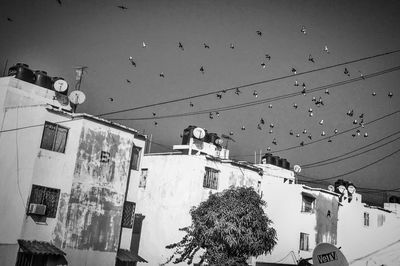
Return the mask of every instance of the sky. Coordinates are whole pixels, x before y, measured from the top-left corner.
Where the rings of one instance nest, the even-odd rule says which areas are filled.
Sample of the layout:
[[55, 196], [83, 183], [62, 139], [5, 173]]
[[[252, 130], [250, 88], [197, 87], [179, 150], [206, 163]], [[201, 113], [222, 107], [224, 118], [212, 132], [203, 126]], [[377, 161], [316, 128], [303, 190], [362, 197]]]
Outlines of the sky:
[[[50, 76], [64, 77], [69, 84], [69, 91], [73, 91], [76, 83], [74, 68], [87, 66], [80, 88], [85, 94], [87, 99], [76, 111], [98, 115], [133, 128], [152, 137], [151, 152], [171, 151], [173, 145], [180, 144], [182, 131], [189, 125], [195, 125], [214, 133], [228, 135], [235, 140], [227, 143], [232, 159], [253, 162], [266, 152], [285, 158], [293, 165], [299, 165], [303, 168], [298, 178], [305, 180], [326, 180], [318, 184], [324, 187], [340, 178], [353, 182], [371, 200], [382, 200], [382, 193], [368, 192], [365, 188], [392, 190], [400, 188], [399, 172], [400, 168], [400, 91], [399, 87], [400, 53], [400, 30], [400, 1], [339, 1], [199, 0], [179, 0], [157, 1], [153, 0], [83, 1], [72, 0], [12, 1], [0, 0], [0, 65], [2, 70], [19, 62], [27, 63], [32, 70], [46, 70]], [[399, 190], [388, 193], [400, 196]], [[302, 94], [304, 82], [306, 93]]]

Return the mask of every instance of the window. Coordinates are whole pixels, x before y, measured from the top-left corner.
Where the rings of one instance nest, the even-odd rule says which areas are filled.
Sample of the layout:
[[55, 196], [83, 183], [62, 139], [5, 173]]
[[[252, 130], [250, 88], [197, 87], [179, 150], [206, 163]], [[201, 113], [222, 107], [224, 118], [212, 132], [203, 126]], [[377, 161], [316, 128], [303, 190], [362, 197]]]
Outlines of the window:
[[385, 215], [383, 214], [379, 214], [377, 217], [377, 225], [378, 227], [383, 226], [383, 225], [385, 221]]
[[139, 184], [139, 188], [145, 188], [146, 186], [148, 173], [148, 169], [141, 169], [141, 174]]
[[55, 218], [56, 216], [58, 205], [59, 198], [60, 194], [60, 189], [49, 188], [47, 187], [37, 185], [33, 185], [29, 201], [29, 205], [32, 203], [41, 204], [46, 206], [45, 217], [51, 218]]
[[100, 160], [101, 163], [109, 163], [111, 155], [110, 153], [105, 151], [101, 151], [101, 155]]
[[365, 212], [364, 213], [364, 226], [369, 226], [369, 213]]
[[128, 228], [132, 228], [133, 226], [133, 220], [135, 209], [136, 204], [134, 202], [126, 201], [125, 202], [123, 207], [122, 222], [122, 227]]
[[301, 211], [303, 212], [307, 212], [311, 213], [314, 212], [315, 204], [315, 198], [310, 195], [303, 193], [302, 200], [302, 206]]
[[134, 146], [132, 150], [131, 162], [130, 169], [133, 170], [139, 170], [139, 161], [141, 149], [142, 148]]
[[68, 133], [68, 129], [57, 124], [48, 122], [46, 120], [44, 127], [40, 148], [45, 149], [52, 151], [63, 153], [65, 152], [66, 141]]
[[219, 171], [212, 168], [206, 167], [205, 168], [205, 173], [203, 183], [203, 187], [205, 188], [218, 189], [218, 181]]
[[304, 233], [300, 233], [300, 245], [299, 249], [301, 250], [308, 251], [309, 249], [309, 234]]

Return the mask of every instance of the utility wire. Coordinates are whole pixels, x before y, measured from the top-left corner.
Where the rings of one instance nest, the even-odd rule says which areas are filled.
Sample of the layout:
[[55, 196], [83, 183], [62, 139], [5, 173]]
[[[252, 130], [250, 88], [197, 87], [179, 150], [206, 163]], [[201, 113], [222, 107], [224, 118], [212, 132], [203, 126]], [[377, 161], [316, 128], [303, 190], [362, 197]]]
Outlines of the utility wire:
[[250, 83], [238, 86], [220, 90], [200, 94], [166, 101], [145, 105], [115, 111], [99, 114], [96, 116], [102, 116], [119, 113], [137, 110], [151, 107], [156, 106], [192, 99], [206, 96], [211, 95], [218, 93], [225, 93], [229, 91], [253, 86], [272, 82], [296, 76], [300, 76], [316, 72], [333, 68], [358, 62], [380, 57], [400, 52], [400, 48], [396, 50], [394, 50], [370, 56], [357, 59], [344, 62], [324, 67], [307, 71], [297, 73], [296, 75], [286, 75], [271, 79], [257, 82]]
[[[220, 112], [249, 107], [262, 104], [276, 101], [298, 96], [302, 94], [301, 90], [300, 92], [296, 92], [277, 96], [263, 99], [255, 101], [222, 107], [202, 110], [197, 111], [193, 112], [189, 112], [183, 113], [152, 117], [125, 118], [106, 118], [109, 120], [127, 121], [148, 120], [160, 119], [190, 116], [209, 113], [212, 112]], [[362, 80], [386, 74], [392, 72], [400, 70], [400, 65], [392, 68], [387, 69], [359, 77], [346, 80], [317, 87], [312, 89], [306, 90], [306, 93], [311, 93], [348, 84]]]
[[[361, 152], [356, 154], [345, 157], [336, 160], [332, 160], [336, 157], [331, 158], [327, 160], [323, 160], [325, 161], [324, 163], [318, 162], [312, 165], [304, 166], [301, 167], [305, 169], [311, 168], [318, 167], [334, 163], [349, 159], [351, 158], [365, 154], [370, 151], [372, 151], [396, 141], [396, 140], [400, 139], [400, 137], [398, 137], [393, 140], [387, 142], [378, 146]], [[337, 156], [336, 158], [343, 156], [345, 155], [339, 155], [341, 156]], [[365, 146], [361, 148], [360, 149], [366, 148], [365, 147]], [[349, 153], [352, 153], [356, 151], [353, 151]]]

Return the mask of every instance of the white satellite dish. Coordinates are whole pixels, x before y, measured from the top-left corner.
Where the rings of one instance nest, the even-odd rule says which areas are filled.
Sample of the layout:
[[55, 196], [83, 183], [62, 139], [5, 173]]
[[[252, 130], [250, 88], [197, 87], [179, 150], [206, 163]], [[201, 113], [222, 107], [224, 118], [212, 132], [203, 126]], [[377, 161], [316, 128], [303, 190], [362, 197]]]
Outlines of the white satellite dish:
[[333, 185], [329, 185], [328, 188], [328, 190], [334, 192], [335, 188]]
[[77, 104], [81, 104], [85, 101], [86, 97], [85, 94], [81, 91], [77, 90], [75, 90], [71, 92], [68, 98], [74, 104], [79, 105]]
[[54, 89], [58, 92], [62, 92], [66, 91], [68, 87], [68, 83], [65, 80], [59, 79], [55, 81], [53, 85]]
[[205, 136], [205, 130], [199, 127], [198, 127], [194, 129], [193, 132], [193, 136], [198, 139], [203, 139]]
[[301, 167], [298, 165], [294, 165], [293, 169], [295, 173], [300, 173], [301, 171]]
[[347, 260], [343, 254], [338, 248], [331, 244], [327, 243], [320, 243], [314, 248], [312, 259], [313, 257], [313, 265], [316, 266], [348, 266], [349, 264]]

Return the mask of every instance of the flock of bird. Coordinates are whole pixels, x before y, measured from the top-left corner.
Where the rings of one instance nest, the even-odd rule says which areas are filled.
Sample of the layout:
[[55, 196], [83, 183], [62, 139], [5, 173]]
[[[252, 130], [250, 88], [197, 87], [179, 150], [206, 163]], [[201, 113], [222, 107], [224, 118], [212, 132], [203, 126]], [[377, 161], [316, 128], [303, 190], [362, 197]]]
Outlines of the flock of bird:
[[[352, 124], [364, 128], [364, 114], [355, 115], [354, 110], [350, 110], [345, 114], [350, 117], [354, 117]], [[313, 140], [313, 135], [306, 129], [304, 129], [300, 132], [295, 132], [292, 128], [288, 135], [300, 138], [302, 134], [310, 140]], [[324, 100], [321, 96], [317, 99], [314, 95], [311, 99], [312, 103], [318, 108], [324, 106]], [[307, 91], [306, 84], [303, 82], [301, 86], [297, 78], [294, 82], [294, 87], [301, 87], [301, 93], [306, 97]], [[352, 133], [352, 137], [359, 137], [357, 136], [369, 137], [367, 132], [362, 133], [359, 128]], [[267, 64], [266, 62], [271, 60], [271, 54], [265, 54], [265, 61], [260, 63], [261, 68], [266, 68]], [[266, 123], [264, 118], [261, 118], [257, 125], [257, 129], [262, 130]], [[217, 110], [209, 113], [209, 119], [213, 119], [220, 116], [220, 114]], [[274, 134], [274, 124], [270, 122], [268, 129], [268, 134]], [[225, 89], [220, 92], [216, 93], [216, 97], [220, 100], [223, 98], [223, 94], [227, 92]], [[133, 67], [138, 67], [133, 57], [129, 56], [128, 60]], [[183, 51], [185, 50], [184, 46], [182, 42], [177, 42], [177, 48]], [[343, 71], [343, 74], [349, 77], [351, 76], [350, 72], [346, 66]], [[322, 49], [325, 54], [330, 54], [329, 48], [326, 44]], [[311, 117], [315, 114], [313, 108], [308, 108], [308, 116]], [[311, 63], [315, 63], [315, 59], [310, 53], [307, 60]], [[305, 35], [307, 34], [307, 30], [305, 26], [301, 26], [300, 32]], [[290, 71], [294, 77], [297, 75], [297, 71], [293, 66]], [[200, 66], [199, 70], [201, 74], [205, 74], [205, 66]], [[238, 88], [234, 89], [235, 95], [239, 95], [243, 92]], [[272, 141], [272, 145], [278, 145], [278, 141], [275, 136]], [[330, 135], [332, 136], [338, 133], [339, 129], [334, 129]], [[210, 45], [206, 43], [202, 43], [205, 49], [210, 49]], [[257, 98], [258, 94], [257, 90], [253, 90], [252, 95]], [[327, 133], [321, 129], [320, 136], [325, 137]], [[235, 49], [234, 43], [229, 43], [229, 49]], [[324, 92], [325, 96], [329, 96], [330, 92], [327, 88]], [[256, 34], [261, 37], [263, 33], [257, 29]], [[393, 92], [388, 92], [388, 98], [393, 98]], [[298, 109], [298, 104], [293, 102], [293, 108]], [[159, 75], [161, 78], [165, 78], [165, 75], [162, 71]], [[143, 40], [142, 47], [146, 49], [147, 45]], [[240, 129], [245, 132], [246, 128], [243, 124]], [[153, 111], [153, 118], [157, 119], [157, 114]], [[364, 75], [359, 71], [360, 78], [364, 79]], [[230, 130], [229, 135], [232, 136], [236, 133]], [[323, 125], [325, 120], [320, 120], [319, 125]], [[194, 108], [194, 104], [190, 101], [189, 106]], [[271, 151], [271, 146], [267, 146], [267, 151]], [[304, 146], [305, 142], [301, 141], [299, 145]], [[154, 125], [157, 126], [158, 122], [154, 119]], [[131, 83], [130, 79], [126, 79], [127, 83]], [[376, 92], [372, 92], [372, 96], [376, 96]], [[268, 104], [268, 108], [272, 108], [272, 104]], [[333, 142], [330, 137], [327, 142]], [[126, 9], [122, 6], [118, 8]]]

